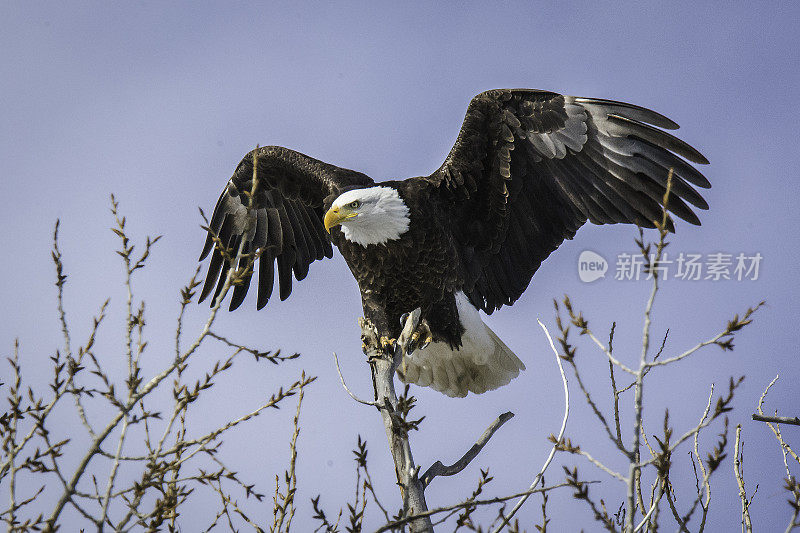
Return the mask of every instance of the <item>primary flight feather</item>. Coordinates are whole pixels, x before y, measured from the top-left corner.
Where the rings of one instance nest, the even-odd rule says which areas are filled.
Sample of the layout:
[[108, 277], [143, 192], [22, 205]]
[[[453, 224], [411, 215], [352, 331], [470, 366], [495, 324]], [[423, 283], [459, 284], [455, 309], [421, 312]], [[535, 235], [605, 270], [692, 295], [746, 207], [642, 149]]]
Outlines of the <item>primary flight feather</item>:
[[[213, 251], [200, 301], [213, 292], [215, 300], [232, 265], [221, 247], [258, 255], [257, 309], [263, 308], [273, 293], [276, 271], [279, 296], [283, 301], [292, 293], [292, 277], [302, 281], [313, 261], [332, 256], [332, 243], [340, 250], [359, 286], [364, 314], [384, 338], [397, 339], [402, 328], [401, 317], [417, 308], [421, 308], [421, 330], [430, 342], [407, 354], [398, 372], [403, 381], [431, 387], [450, 396], [480, 393], [505, 385], [526, 367], [481, 319], [478, 310], [490, 313], [519, 299], [543, 260], [588, 220], [594, 224], [629, 223], [651, 228], [660, 219], [669, 169], [674, 169], [668, 211], [692, 224], [700, 223], [692, 208], [709, 208], [695, 187], [710, 188], [707, 179], [689, 163], [708, 164], [706, 158], [686, 143], [664, 131], [679, 126], [656, 112], [626, 103], [525, 89], [496, 89], [479, 94], [470, 102], [459, 136], [442, 166], [429, 176], [377, 183], [362, 173], [334, 166], [282, 147], [262, 147], [248, 154], [239, 164], [215, 206], [201, 260]], [[250, 284], [249, 277], [233, 289], [230, 310], [242, 304]], [[253, 161], [257, 177], [252, 204], [246, 197], [253, 189]]]

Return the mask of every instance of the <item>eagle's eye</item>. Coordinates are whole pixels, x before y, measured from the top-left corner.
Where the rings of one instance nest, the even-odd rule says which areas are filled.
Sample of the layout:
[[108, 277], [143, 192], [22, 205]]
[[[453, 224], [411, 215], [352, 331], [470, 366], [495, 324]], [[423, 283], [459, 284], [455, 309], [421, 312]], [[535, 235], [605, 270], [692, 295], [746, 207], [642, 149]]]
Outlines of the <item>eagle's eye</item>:
[[361, 205], [360, 201], [356, 200], [349, 204], [349, 207], [352, 209], [357, 209]]

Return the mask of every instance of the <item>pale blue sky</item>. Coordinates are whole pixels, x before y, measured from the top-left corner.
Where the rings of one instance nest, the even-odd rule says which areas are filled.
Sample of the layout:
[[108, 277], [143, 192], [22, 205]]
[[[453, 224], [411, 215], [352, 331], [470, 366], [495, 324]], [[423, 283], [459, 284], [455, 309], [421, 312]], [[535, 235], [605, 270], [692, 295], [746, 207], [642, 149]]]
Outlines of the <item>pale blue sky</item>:
[[[768, 304], [727, 354], [716, 349], [659, 374], [648, 389], [654, 434], [668, 405], [679, 434], [700, 417], [711, 381], [725, 389], [729, 375], [746, 375], [731, 422], [742, 423], [748, 452], [745, 470], [751, 488], [760, 483], [752, 514], [763, 531], [785, 526], [789, 508], [781, 488], [781, 454], [766, 426], [748, 420], [762, 389], [778, 372], [782, 375], [767, 404], [787, 414], [799, 415], [796, 322], [798, 315], [798, 149], [798, 4], [582, 2], [324, 3], [41, 3], [5, 2], [0, 9], [0, 169], [3, 195], [0, 279], [6, 306], [0, 326], [0, 354], [8, 354], [19, 336], [25, 366], [33, 376], [46, 374], [47, 358], [59, 343], [48, 243], [56, 217], [62, 220], [62, 245], [70, 278], [66, 296], [77, 337], [85, 336], [91, 315], [108, 295], [117, 306], [103, 340], [109, 365], [119, 359], [121, 280], [107, 196], [116, 193], [133, 233], [165, 235], [137, 286], [148, 303], [151, 371], [168, 358], [179, 286], [190, 276], [203, 241], [197, 206], [209, 211], [239, 159], [257, 144], [283, 145], [381, 180], [429, 173], [440, 164], [455, 139], [469, 99], [482, 90], [499, 87], [528, 87], [631, 102], [657, 110], [682, 125], [679, 135], [711, 159], [705, 172], [714, 187], [704, 193], [712, 209], [701, 214], [702, 228], [680, 223], [669, 252], [762, 254], [758, 281], [666, 282], [655, 315], [658, 332], [670, 326], [673, 353], [713, 334], [734, 314], [765, 298]], [[552, 299], [568, 292], [601, 334], [617, 319], [619, 356], [634, 359], [648, 284], [607, 279], [588, 284], [579, 282], [576, 264], [581, 250], [593, 250], [608, 258], [633, 250], [633, 227], [586, 227], [545, 262], [524, 297], [513, 307], [491, 317], [490, 324], [529, 366], [522, 376], [500, 391], [458, 401], [416, 388], [426, 420], [413, 442], [419, 464], [455, 460], [498, 413], [511, 409], [518, 415], [459, 479], [437, 479], [428, 492], [429, 505], [445, 504], [472, 490], [479, 467], [490, 466], [495, 476], [493, 495], [526, 488], [548, 451], [547, 435], [558, 430], [561, 417], [561, 386], [552, 356], [534, 322], [538, 316], [552, 326]], [[304, 369], [320, 378], [308, 392], [300, 444], [298, 531], [311, 522], [309, 498], [322, 491], [329, 514], [345, 502], [353, 482], [351, 452], [357, 433], [368, 438], [373, 471], [384, 501], [397, 501], [382, 427], [375, 411], [352, 402], [340, 388], [330, 352], [337, 350], [351, 386], [366, 397], [371, 389], [355, 322], [361, 312], [355, 283], [340, 256], [312, 266], [308, 279], [296, 285], [291, 299], [256, 312], [253, 294], [237, 312], [223, 316], [221, 330], [262, 346], [302, 352], [303, 358], [278, 369], [246, 364], [208, 396], [203, 412], [220, 416], [242, 412]], [[226, 452], [232, 465], [250, 462], [250, 478], [268, 491], [286, 461], [288, 410], [266, 416], [231, 438]], [[714, 532], [739, 528], [738, 504], [729, 456], [716, 478], [711, 520]], [[568, 432], [584, 447], [610, 457], [572, 379], [573, 413]], [[590, 515], [565, 492], [551, 498], [552, 526], [559, 530], [592, 529]], [[600, 395], [609, 388], [600, 357], [586, 345], [582, 353], [587, 365], [600, 365], [590, 381]], [[588, 479], [606, 479], [588, 464], [567, 456]], [[688, 501], [695, 482], [686, 476], [680, 490]], [[522, 518], [537, 520], [539, 502], [532, 502]], [[197, 327], [207, 311], [193, 307], [190, 320]], [[800, 448], [797, 432], [787, 427], [786, 435]], [[710, 449], [717, 429], [710, 430], [704, 444]], [[200, 526], [186, 516], [186, 531]], [[337, 495], [342, 478], [349, 490]], [[685, 453], [675, 459], [687, 468]]]

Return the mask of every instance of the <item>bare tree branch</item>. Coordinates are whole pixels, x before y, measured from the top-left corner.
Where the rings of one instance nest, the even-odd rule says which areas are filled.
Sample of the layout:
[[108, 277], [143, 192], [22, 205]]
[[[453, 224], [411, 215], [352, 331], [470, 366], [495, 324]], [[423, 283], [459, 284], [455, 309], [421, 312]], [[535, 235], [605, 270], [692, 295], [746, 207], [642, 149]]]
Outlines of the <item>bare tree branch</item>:
[[445, 466], [438, 460], [425, 472], [421, 478], [424, 487], [427, 487], [436, 476], [451, 476], [457, 474], [466, 468], [470, 462], [474, 459], [488, 442], [495, 432], [506, 422], [515, 416], [513, 412], [507, 412], [500, 415], [484, 432], [475, 444], [456, 462], [449, 466]]
[[800, 417], [769, 416], [765, 416], [757, 414], [752, 414], [752, 420], [757, 421], [776, 423], [782, 423], [787, 424], [796, 425], [800, 426]]
[[[402, 358], [406, 340], [410, 338], [419, 321], [420, 313], [418, 309], [409, 314], [400, 338], [396, 343], [394, 350], [381, 349], [376, 329], [365, 319], [360, 320], [365, 350], [373, 370], [372, 374], [375, 391], [375, 400], [379, 405], [379, 409], [383, 418], [385, 430], [394, 462], [397, 481], [403, 498], [403, 512], [407, 515], [418, 515], [428, 510], [424, 495], [424, 486], [418, 476], [419, 468], [415, 466], [407, 432], [411, 429], [405, 422], [405, 417], [394, 388], [394, 379], [395, 371]], [[432, 533], [433, 528], [429, 517], [423, 516], [411, 521], [411, 531], [415, 533], [420, 532]]]

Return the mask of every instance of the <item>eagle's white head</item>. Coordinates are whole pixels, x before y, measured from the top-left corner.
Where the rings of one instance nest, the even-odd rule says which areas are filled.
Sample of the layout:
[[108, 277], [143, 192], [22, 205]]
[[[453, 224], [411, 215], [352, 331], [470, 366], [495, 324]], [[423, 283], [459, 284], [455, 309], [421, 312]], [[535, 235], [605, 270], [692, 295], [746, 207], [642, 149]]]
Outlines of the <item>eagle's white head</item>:
[[363, 246], [374, 244], [383, 244], [388, 241], [397, 239], [408, 230], [410, 223], [410, 211], [399, 195], [396, 189], [384, 186], [378, 186], [362, 189], [356, 189], [345, 192], [337, 198], [325, 215], [324, 222], [326, 230], [339, 224], [346, 239]]

